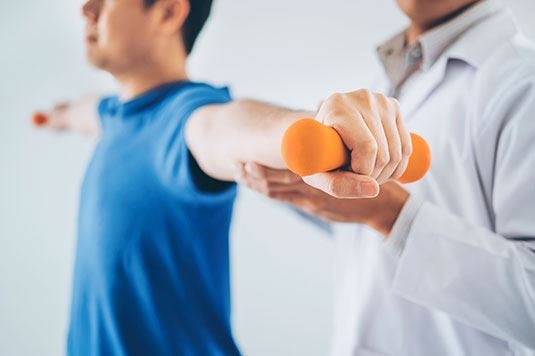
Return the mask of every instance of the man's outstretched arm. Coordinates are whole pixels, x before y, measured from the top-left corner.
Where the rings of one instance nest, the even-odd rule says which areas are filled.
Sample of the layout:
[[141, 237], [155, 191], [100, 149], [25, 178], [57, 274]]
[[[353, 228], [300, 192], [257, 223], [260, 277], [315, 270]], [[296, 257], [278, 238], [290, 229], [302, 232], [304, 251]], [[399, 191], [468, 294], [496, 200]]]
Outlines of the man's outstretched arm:
[[74, 101], [61, 103], [54, 106], [51, 110], [38, 113], [34, 115], [34, 124], [41, 127], [45, 127], [57, 131], [67, 131], [76, 132], [88, 136], [97, 137], [100, 132], [100, 124], [98, 118], [97, 108], [100, 97], [95, 95], [88, 95]]
[[211, 177], [221, 180], [230, 181], [234, 180], [234, 165], [243, 161], [253, 160], [274, 168], [286, 168], [280, 153], [281, 139], [287, 127], [296, 121], [304, 117], [312, 117], [314, 113], [303, 111], [295, 111], [253, 100], [235, 100], [229, 104], [204, 106], [193, 113], [186, 126], [186, 140], [189, 148], [202, 170]]

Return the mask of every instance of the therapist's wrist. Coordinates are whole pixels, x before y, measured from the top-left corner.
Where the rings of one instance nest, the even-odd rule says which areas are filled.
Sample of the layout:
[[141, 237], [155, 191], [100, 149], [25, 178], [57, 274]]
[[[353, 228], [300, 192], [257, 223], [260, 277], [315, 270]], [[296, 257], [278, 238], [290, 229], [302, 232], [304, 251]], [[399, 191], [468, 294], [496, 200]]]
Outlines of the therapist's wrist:
[[380, 200], [378, 202], [378, 206], [368, 219], [367, 225], [379, 232], [387, 239], [403, 207], [409, 199], [410, 194], [397, 183], [388, 183], [381, 186]]

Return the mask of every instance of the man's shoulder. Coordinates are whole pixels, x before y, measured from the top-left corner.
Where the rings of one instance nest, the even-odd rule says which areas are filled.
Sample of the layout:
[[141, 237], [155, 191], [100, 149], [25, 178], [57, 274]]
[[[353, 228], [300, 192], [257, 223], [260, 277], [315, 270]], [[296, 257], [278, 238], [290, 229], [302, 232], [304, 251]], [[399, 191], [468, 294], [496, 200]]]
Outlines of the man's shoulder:
[[209, 105], [219, 105], [229, 103], [232, 99], [228, 87], [219, 87], [203, 82], [185, 82], [184, 84], [174, 89], [168, 93], [164, 101], [159, 105], [157, 113], [159, 117], [166, 118], [161, 121], [167, 124], [170, 130], [174, 130], [177, 125], [182, 126], [192, 115], [196, 110]]
[[169, 95], [168, 100], [169, 105], [190, 106], [188, 105], [199, 106], [218, 103], [222, 104], [228, 102], [232, 99], [228, 87], [220, 87], [204, 82], [187, 82], [182, 86], [177, 88]]

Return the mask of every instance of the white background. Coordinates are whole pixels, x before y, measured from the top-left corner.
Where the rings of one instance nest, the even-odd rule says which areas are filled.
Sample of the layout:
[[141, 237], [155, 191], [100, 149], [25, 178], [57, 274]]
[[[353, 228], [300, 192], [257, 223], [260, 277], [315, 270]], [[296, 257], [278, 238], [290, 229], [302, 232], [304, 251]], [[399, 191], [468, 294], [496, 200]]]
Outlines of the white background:
[[[91, 69], [85, 62], [82, 35], [83, 24], [80, 13], [81, 0], [13, 1], [1, 0], [0, 8], [0, 355], [61, 355], [64, 351], [71, 283], [79, 184], [95, 143], [85, 138], [37, 131], [28, 124], [32, 110], [49, 107], [56, 101], [75, 98], [85, 93], [107, 93], [114, 90], [113, 80], [106, 74]], [[320, 100], [334, 91], [345, 91], [365, 86], [378, 68], [373, 47], [406, 25], [406, 21], [392, 0], [269, 0], [216, 0], [212, 17], [201, 37], [190, 64], [193, 79], [230, 85], [236, 96], [257, 98], [297, 108], [314, 109]], [[271, 356], [298, 355], [314, 356], [327, 354], [331, 325], [332, 273], [333, 247], [328, 238], [278, 205], [251, 192], [242, 191], [236, 208], [232, 238], [234, 317], [235, 333], [245, 355]], [[531, 38], [535, 38], [535, 0], [508, 0], [521, 26]]]

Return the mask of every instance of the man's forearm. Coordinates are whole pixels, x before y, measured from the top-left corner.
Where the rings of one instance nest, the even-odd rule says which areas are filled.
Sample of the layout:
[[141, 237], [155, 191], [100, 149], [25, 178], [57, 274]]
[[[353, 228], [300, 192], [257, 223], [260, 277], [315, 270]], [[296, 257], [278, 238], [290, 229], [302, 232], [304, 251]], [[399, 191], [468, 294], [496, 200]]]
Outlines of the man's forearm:
[[197, 110], [188, 121], [186, 128], [186, 141], [193, 155], [204, 172], [214, 178], [222, 180], [233, 180], [233, 165], [242, 161], [255, 161], [273, 168], [285, 168], [280, 151], [281, 139], [287, 127], [299, 119], [305, 117], [311, 117], [313, 113], [302, 111], [295, 111], [252, 100], [239, 100], [223, 105], [210, 105]]

